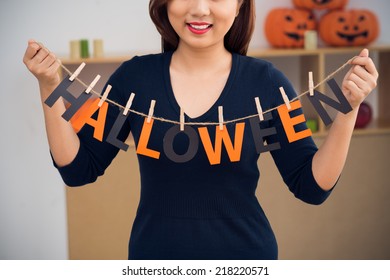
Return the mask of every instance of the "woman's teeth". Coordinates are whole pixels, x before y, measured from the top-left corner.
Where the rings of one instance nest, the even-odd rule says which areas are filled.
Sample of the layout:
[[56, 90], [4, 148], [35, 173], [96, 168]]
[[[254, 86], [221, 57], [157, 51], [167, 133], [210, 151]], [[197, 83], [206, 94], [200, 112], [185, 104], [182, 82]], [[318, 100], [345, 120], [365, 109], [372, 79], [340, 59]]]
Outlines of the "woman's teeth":
[[204, 30], [210, 27], [212, 25], [195, 25], [189, 24], [191, 27], [197, 30]]

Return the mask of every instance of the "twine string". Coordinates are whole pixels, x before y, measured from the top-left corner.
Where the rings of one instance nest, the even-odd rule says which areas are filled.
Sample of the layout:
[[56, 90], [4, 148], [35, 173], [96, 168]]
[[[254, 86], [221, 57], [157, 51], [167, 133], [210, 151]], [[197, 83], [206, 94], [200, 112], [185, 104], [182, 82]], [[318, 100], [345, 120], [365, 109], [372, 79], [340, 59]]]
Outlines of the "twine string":
[[[314, 85], [313, 90], [325, 83], [353, 62], [358, 56], [354, 56], [354, 57], [350, 59], [341, 66], [336, 70], [327, 76], [325, 79]], [[186, 122], [185, 125], [196, 126], [215, 126], [221, 124], [218, 122]], [[234, 123], [246, 120], [258, 116], [258, 114], [255, 114], [247, 116], [231, 120], [225, 120], [222, 124], [227, 124]], [[152, 119], [163, 122], [179, 125], [181, 124], [180, 121], [176, 121], [167, 119], [160, 117], [152, 116]], [[58, 58], [57, 60], [61, 67], [69, 76], [74, 75]], [[122, 105], [114, 101], [107, 98], [105, 101], [122, 109], [125, 110], [125, 106]], [[307, 90], [290, 100], [290, 102], [293, 102], [308, 94], [311, 91]], [[139, 112], [130, 108], [129, 111], [130, 112], [143, 117], [148, 117], [146, 113]], [[274, 111], [285, 104], [281, 104], [281, 105], [271, 108], [262, 112], [265, 114]], [[83, 87], [88, 88], [89, 86], [76, 76], [75, 80], [80, 83]], [[102, 94], [92, 89], [91, 93], [102, 99]]]

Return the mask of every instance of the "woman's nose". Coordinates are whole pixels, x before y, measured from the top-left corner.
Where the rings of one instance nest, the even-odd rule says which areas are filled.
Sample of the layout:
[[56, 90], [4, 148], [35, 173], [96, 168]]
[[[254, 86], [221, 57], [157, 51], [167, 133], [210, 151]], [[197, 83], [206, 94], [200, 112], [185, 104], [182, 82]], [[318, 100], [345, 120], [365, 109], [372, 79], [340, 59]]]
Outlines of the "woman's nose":
[[200, 17], [206, 16], [210, 14], [210, 7], [209, 0], [191, 0], [190, 9], [191, 16]]

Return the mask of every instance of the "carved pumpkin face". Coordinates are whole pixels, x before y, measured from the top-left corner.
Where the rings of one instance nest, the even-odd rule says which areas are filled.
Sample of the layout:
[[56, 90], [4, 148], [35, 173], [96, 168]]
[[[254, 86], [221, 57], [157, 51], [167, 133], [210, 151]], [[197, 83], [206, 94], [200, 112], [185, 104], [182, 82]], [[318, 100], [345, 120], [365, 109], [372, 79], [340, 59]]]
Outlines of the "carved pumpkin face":
[[310, 11], [298, 9], [279, 8], [271, 10], [266, 19], [265, 24], [265, 34], [268, 41], [273, 47], [288, 48], [296, 48], [304, 46], [304, 33], [308, 30], [316, 30], [316, 22], [314, 16]]
[[376, 16], [371, 11], [365, 10], [351, 10], [347, 11], [334, 11], [322, 16], [319, 27], [319, 34], [323, 41], [328, 44], [334, 46], [361, 46], [366, 45], [374, 41], [379, 36], [379, 24]]
[[294, 5], [299, 8], [312, 9], [317, 9], [322, 10], [326, 9], [330, 10], [337, 9], [341, 9], [347, 5], [348, 1], [349, 0], [294, 0]]

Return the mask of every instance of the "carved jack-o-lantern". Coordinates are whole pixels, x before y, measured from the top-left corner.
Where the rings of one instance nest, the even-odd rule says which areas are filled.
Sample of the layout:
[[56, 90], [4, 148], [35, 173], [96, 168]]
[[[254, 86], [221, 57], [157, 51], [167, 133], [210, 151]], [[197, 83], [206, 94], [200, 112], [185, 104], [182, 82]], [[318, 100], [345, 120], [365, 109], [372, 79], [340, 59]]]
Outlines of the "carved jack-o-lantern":
[[348, 1], [349, 0], [294, 0], [294, 5], [299, 8], [326, 10], [324, 9], [330, 10], [337, 9], [341, 9], [347, 5]]
[[268, 41], [273, 47], [288, 48], [296, 48], [304, 46], [304, 33], [308, 30], [316, 30], [316, 22], [312, 13], [307, 10], [283, 8], [278, 8], [270, 11], [270, 12], [267, 16], [265, 23], [265, 34]]
[[366, 45], [374, 41], [379, 36], [379, 24], [376, 15], [370, 11], [366, 10], [350, 10], [348, 11], [333, 11], [323, 16], [320, 21], [319, 28], [319, 34], [323, 41], [328, 44], [334, 46], [361, 46]]

